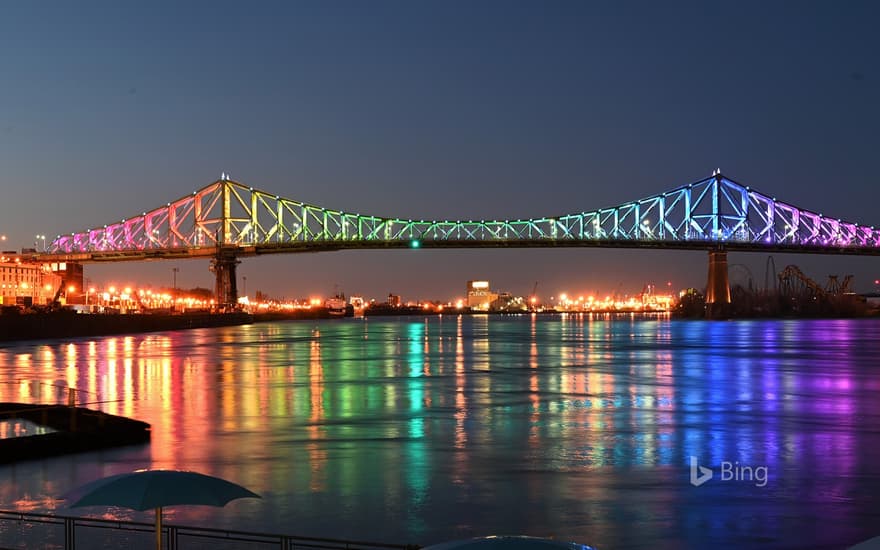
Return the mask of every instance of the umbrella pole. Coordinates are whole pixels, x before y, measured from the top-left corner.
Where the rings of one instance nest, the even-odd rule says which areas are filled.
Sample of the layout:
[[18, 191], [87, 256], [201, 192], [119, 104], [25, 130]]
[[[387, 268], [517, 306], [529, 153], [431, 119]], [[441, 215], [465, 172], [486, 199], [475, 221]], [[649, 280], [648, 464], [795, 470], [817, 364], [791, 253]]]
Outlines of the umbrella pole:
[[155, 513], [155, 520], [156, 542], [156, 550], [162, 550], [162, 507], [157, 507]]

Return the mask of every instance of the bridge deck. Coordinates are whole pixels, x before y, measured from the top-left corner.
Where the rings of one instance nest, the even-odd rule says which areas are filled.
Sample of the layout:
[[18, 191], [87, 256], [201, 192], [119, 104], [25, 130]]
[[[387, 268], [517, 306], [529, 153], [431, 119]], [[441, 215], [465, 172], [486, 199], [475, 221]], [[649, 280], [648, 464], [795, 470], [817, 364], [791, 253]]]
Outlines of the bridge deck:
[[[241, 257], [286, 253], [308, 253], [350, 250], [382, 250], [423, 248], [444, 249], [501, 248], [596, 248], [680, 250], [720, 250], [746, 252], [784, 253], [873, 256], [880, 256], [880, 248], [868, 247], [838, 247], [817, 245], [761, 244], [745, 242], [685, 241], [572, 240], [507, 240], [485, 241], [453, 240], [437, 241], [429, 240], [419, 241], [416, 248], [410, 241], [342, 241], [281, 243], [237, 246], [224, 246], [223, 250]], [[199, 247], [146, 250], [95, 251], [71, 253], [44, 253], [25, 255], [26, 259], [41, 263], [64, 262], [93, 263], [181, 259], [210, 259], [217, 255], [217, 247]]]

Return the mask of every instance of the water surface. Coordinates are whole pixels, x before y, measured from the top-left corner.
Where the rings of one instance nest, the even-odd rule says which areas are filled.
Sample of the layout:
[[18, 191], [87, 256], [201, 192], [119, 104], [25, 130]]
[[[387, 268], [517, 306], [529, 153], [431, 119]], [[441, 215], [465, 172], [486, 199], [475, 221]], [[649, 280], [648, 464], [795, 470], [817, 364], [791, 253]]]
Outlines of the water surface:
[[[422, 544], [485, 534], [519, 533], [573, 540], [605, 548], [838, 548], [880, 534], [880, 393], [880, 323], [871, 320], [698, 322], [629, 316], [529, 315], [310, 321], [71, 340], [4, 344], [0, 349], [0, 401], [65, 402], [65, 386], [77, 387], [79, 403], [149, 422], [153, 428], [152, 444], [0, 467], [0, 508], [150, 520], [152, 515], [116, 509], [68, 509], [55, 497], [90, 479], [145, 467], [186, 468], [231, 479], [261, 494], [264, 499], [235, 501], [225, 508], [181, 507], [166, 509], [166, 521], [236, 529]], [[690, 456], [714, 471], [713, 479], [698, 487], [690, 483]], [[727, 466], [742, 474], [738, 479], [720, 479]]]

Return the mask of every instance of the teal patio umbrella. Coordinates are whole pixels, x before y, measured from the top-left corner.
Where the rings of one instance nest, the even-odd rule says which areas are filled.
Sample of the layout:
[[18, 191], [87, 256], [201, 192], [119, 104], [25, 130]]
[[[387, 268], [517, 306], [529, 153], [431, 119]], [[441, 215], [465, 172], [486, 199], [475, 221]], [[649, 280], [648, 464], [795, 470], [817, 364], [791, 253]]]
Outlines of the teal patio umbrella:
[[260, 496], [239, 485], [223, 479], [191, 471], [175, 470], [138, 470], [133, 472], [114, 475], [96, 480], [72, 490], [63, 497], [70, 502], [69, 507], [99, 506], [117, 506], [140, 511], [155, 509], [156, 541], [156, 549], [161, 550], [162, 508], [175, 505], [205, 505], [221, 507], [238, 498], [261, 498]]

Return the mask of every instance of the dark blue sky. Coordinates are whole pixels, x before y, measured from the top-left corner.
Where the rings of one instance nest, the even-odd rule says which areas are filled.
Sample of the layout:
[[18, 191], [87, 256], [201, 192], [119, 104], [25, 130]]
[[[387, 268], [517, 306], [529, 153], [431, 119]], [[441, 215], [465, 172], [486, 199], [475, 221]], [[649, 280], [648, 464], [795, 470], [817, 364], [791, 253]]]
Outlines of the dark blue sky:
[[[733, 179], [800, 206], [864, 224], [880, 224], [876, 162], [880, 148], [880, 4], [873, 2], [453, 2], [67, 3], [2, 3], [0, 11], [0, 227], [9, 247], [32, 246], [34, 234], [53, 235], [96, 226], [148, 210], [211, 183], [225, 170], [244, 183], [291, 198], [337, 209], [413, 218], [498, 218], [552, 215], [614, 205], [707, 177], [717, 166]], [[526, 294], [537, 280], [542, 294], [639, 289], [648, 282], [704, 286], [706, 265], [704, 253], [573, 249], [563, 250], [345, 252], [246, 259], [239, 269], [249, 288], [292, 297], [333, 290], [334, 282], [347, 292], [445, 298], [461, 295], [466, 279], [490, 278], [495, 287]], [[830, 273], [856, 273], [858, 287], [867, 290], [880, 275], [880, 260], [781, 255], [777, 267], [796, 262], [820, 280]], [[97, 281], [135, 280], [170, 285], [172, 263], [87, 267], [87, 276]], [[210, 286], [212, 279], [204, 261], [177, 262], [181, 286]], [[736, 254], [729, 261], [746, 264], [763, 284], [765, 255]]]

